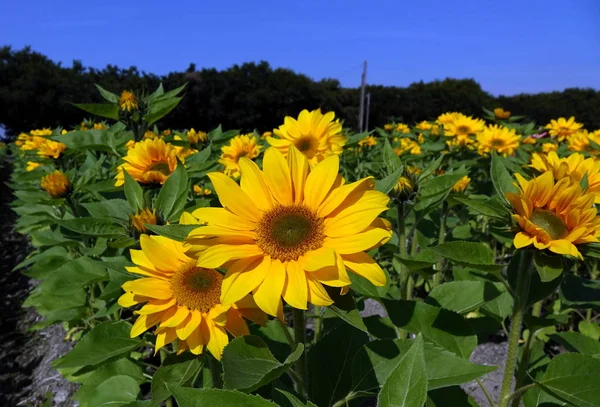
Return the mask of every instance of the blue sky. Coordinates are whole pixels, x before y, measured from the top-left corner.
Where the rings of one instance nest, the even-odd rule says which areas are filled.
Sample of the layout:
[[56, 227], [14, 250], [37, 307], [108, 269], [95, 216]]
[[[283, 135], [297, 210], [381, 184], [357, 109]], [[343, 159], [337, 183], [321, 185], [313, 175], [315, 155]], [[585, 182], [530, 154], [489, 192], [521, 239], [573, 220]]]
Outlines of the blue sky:
[[339, 0], [303, 1], [204, 1], [200, 0], [160, 1], [112, 1], [33, 0], [29, 1], [3, 1], [0, 7], [0, 44], [8, 44], [18, 49], [26, 45], [69, 67], [73, 59], [80, 59], [85, 66], [102, 67], [109, 63], [124, 67], [135, 65], [142, 70], [159, 74], [186, 69], [191, 61], [199, 67], [226, 68], [236, 63], [265, 60], [273, 66], [290, 68], [316, 79], [330, 77], [339, 79], [344, 87], [359, 86], [362, 61], [368, 60], [368, 83], [403, 86], [419, 80], [428, 81], [447, 77], [476, 79], [485, 89], [496, 95], [558, 90], [568, 87], [600, 87], [600, 0], [497, 1], [479, 0], [416, 1], [412, 0], [378, 1]]

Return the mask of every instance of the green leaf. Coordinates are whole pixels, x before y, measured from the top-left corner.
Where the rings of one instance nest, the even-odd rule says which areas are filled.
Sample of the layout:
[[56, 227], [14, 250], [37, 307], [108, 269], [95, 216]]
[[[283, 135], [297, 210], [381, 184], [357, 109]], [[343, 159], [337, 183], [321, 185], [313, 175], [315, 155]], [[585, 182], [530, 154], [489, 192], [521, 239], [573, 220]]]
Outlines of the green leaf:
[[585, 279], [575, 275], [568, 273], [563, 280], [560, 289], [561, 294], [564, 300], [565, 305], [580, 308], [596, 308], [600, 307], [600, 281]]
[[183, 164], [179, 162], [174, 172], [170, 175], [161, 188], [156, 201], [155, 207], [162, 216], [162, 218], [168, 221], [173, 221], [177, 220], [186, 203], [189, 193], [188, 176], [185, 168]]
[[119, 106], [111, 104], [75, 104], [73, 105], [89, 113], [99, 116], [109, 118], [115, 120], [119, 120]]
[[97, 84], [95, 84], [96, 87], [104, 99], [111, 103], [117, 104], [119, 101], [119, 96], [111, 92], [104, 89], [104, 88]]
[[444, 200], [449, 194], [454, 184], [466, 175], [466, 171], [462, 170], [455, 173], [430, 178], [426, 180], [420, 185], [417, 199], [417, 203], [414, 208], [417, 211], [423, 211], [430, 210]]
[[425, 407], [444, 407], [448, 406], [457, 407], [479, 407], [479, 404], [461, 388], [458, 385], [432, 391], [428, 393], [428, 401]]
[[127, 171], [123, 171], [124, 177], [124, 191], [128, 202], [130, 206], [136, 213], [145, 208], [144, 198], [143, 191], [142, 187], [131, 176]]
[[287, 401], [291, 407], [306, 407], [306, 405], [297, 398], [297, 397], [290, 393], [284, 390], [277, 388], [275, 388], [275, 390], [285, 397]]
[[[353, 360], [352, 367], [353, 391], [360, 390], [374, 390], [381, 386], [394, 368], [412, 345], [413, 341], [404, 339], [379, 340], [368, 343], [357, 353]], [[452, 353], [442, 349], [433, 344], [426, 342], [424, 346], [424, 354], [428, 384], [427, 391], [468, 382], [496, 369], [496, 366], [475, 365], [467, 359], [459, 357]]]
[[423, 351], [423, 340], [421, 335], [418, 335], [410, 349], [405, 354], [394, 369], [390, 374], [383, 385], [378, 397], [378, 407], [422, 407], [426, 400], [427, 394], [427, 377], [425, 369], [425, 361]]
[[585, 355], [574, 353], [567, 353], [558, 355], [552, 359], [546, 370], [545, 375], [538, 383], [545, 391], [558, 398], [579, 407], [597, 407], [600, 403], [600, 360]]
[[54, 363], [55, 368], [60, 369], [73, 368], [96, 365], [107, 360], [120, 356], [128, 354], [142, 343], [139, 338], [130, 338], [131, 324], [124, 321], [117, 322], [105, 322], [98, 325], [83, 337], [75, 346], [71, 351]]
[[419, 181], [420, 182], [427, 179], [429, 177], [438, 169], [443, 160], [444, 156], [440, 154], [438, 158], [430, 162], [423, 170], [419, 175], [418, 179]]
[[386, 275], [386, 285], [381, 287], [373, 285], [370, 281], [365, 278], [354, 273], [348, 273], [351, 283], [350, 288], [354, 291], [360, 294], [375, 298], [381, 298], [385, 296], [389, 290], [391, 282], [388, 272], [384, 268], [384, 272]]
[[534, 254], [534, 264], [537, 271], [542, 282], [548, 282], [553, 280], [557, 278], [563, 273], [564, 267], [562, 256], [556, 255], [548, 255], [536, 250]]
[[343, 399], [351, 390], [352, 380], [350, 365], [353, 358], [357, 351], [369, 341], [368, 335], [346, 323], [338, 322], [337, 326], [328, 332], [313, 346], [309, 350], [307, 356], [307, 365], [309, 374], [309, 385], [307, 386], [310, 390], [309, 398], [318, 406], [328, 406], [339, 400]]
[[462, 314], [470, 312], [480, 307], [487, 302], [492, 300], [501, 295], [501, 291], [496, 288], [494, 284], [481, 281], [452, 281], [437, 286], [432, 290], [426, 300], [429, 304], [443, 308]]
[[179, 407], [193, 407], [222, 406], [265, 407], [276, 407], [275, 404], [258, 396], [245, 394], [234, 390], [206, 389], [186, 388], [178, 388], [176, 389], [171, 389]]
[[600, 355], [600, 342], [577, 332], [560, 332], [550, 336], [551, 339], [565, 347], [568, 351], [581, 353], [592, 356], [596, 355]]
[[382, 152], [383, 156], [383, 161], [389, 173], [392, 173], [399, 169], [404, 168], [400, 159], [396, 154], [390, 144], [386, 138]]
[[69, 149], [78, 150], [94, 150], [108, 152], [115, 152], [116, 149], [115, 138], [114, 134], [105, 130], [87, 130], [85, 131], [74, 131], [61, 135], [50, 137], [54, 140], [64, 143]]
[[506, 192], [511, 192], [515, 193], [518, 191], [514, 185], [514, 180], [506, 167], [502, 158], [493, 150], [491, 160], [491, 178], [495, 189], [497, 194], [502, 198], [500, 199], [506, 200], [505, 195]]
[[158, 225], [151, 225], [147, 224], [146, 227], [153, 232], [159, 235], [164, 236], [177, 241], [183, 242], [191, 231], [199, 227], [199, 225], [166, 225], [162, 226]]
[[[529, 287], [527, 293], [527, 298], [526, 305], [528, 306], [547, 297], [551, 294], [555, 292], [558, 287], [561, 283], [564, 274], [548, 282], [542, 282], [538, 273], [532, 273], [531, 271], [527, 271], [530, 275]], [[515, 289], [518, 273], [523, 262], [524, 250], [517, 250], [513, 256], [507, 268], [507, 274], [510, 285]]]
[[181, 355], [169, 355], [155, 372], [152, 379], [152, 400], [157, 403], [161, 403], [172, 395], [171, 390], [179, 388], [190, 384], [192, 379], [200, 369], [203, 366], [198, 357], [188, 352]]
[[600, 339], [600, 325], [590, 321], [581, 320], [578, 324], [578, 328], [580, 332], [584, 335], [597, 341]]
[[399, 168], [392, 172], [391, 174], [380, 180], [376, 181], [375, 190], [388, 194], [394, 187], [397, 183], [403, 172], [403, 168]]
[[113, 199], [111, 200], [106, 200], [97, 202], [83, 203], [82, 206], [86, 208], [90, 215], [95, 218], [113, 218], [129, 222], [129, 215], [132, 213], [131, 208], [128, 202], [122, 199]]
[[88, 217], [86, 218], [78, 218], [63, 220], [57, 220], [56, 223], [67, 229], [84, 235], [109, 238], [122, 236], [126, 233], [125, 228], [114, 220], [109, 218], [94, 218]]
[[263, 340], [259, 337], [250, 335], [237, 338], [232, 341], [225, 347], [222, 360], [224, 375], [224, 384], [225, 388], [240, 390], [246, 392], [252, 392], [276, 379], [292, 366], [299, 358], [304, 350], [303, 344], [298, 344], [294, 350], [283, 363], [280, 363], [272, 354]]
[[456, 264], [485, 271], [496, 272], [500, 271], [505, 266], [495, 264], [492, 252], [488, 246], [481, 243], [461, 241], [452, 241], [431, 248], [432, 250]]
[[89, 405], [96, 407], [118, 407], [129, 403], [135, 401], [139, 392], [139, 385], [133, 378], [123, 375], [118, 375], [110, 378], [99, 384], [91, 398], [89, 400]]
[[326, 287], [327, 292], [334, 301], [332, 305], [328, 307], [329, 311], [347, 323], [364, 332], [369, 333], [361, 317], [357, 308], [352, 294], [340, 295], [340, 289], [336, 287]]
[[151, 102], [147, 114], [143, 117], [149, 126], [165, 116], [177, 106], [182, 99], [182, 97], [169, 97], [165, 98], [163, 94], [163, 97], [158, 98]]
[[506, 220], [509, 214], [507, 210], [497, 203], [496, 199], [489, 199], [485, 201], [470, 199], [466, 197], [462, 196], [454, 196], [453, 199], [465, 205], [474, 211], [480, 214], [493, 218], [501, 220]]
[[477, 338], [468, 321], [459, 314], [421, 302], [401, 300], [384, 300], [383, 301], [392, 322], [398, 327], [415, 334], [421, 333], [426, 340], [465, 358], [469, 357], [477, 345]]

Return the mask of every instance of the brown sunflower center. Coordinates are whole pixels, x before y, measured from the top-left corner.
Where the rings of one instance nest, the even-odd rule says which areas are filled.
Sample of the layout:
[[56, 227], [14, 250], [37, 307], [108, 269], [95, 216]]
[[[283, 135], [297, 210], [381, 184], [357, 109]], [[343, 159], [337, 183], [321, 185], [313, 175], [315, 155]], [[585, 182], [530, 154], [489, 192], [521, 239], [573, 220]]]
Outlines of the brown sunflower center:
[[294, 260], [308, 251], [317, 249], [321, 247], [324, 239], [324, 231], [323, 220], [317, 217], [313, 211], [301, 205], [292, 205], [290, 206], [278, 206], [263, 215], [257, 226], [256, 232], [258, 237], [257, 244], [263, 251], [274, 259], [278, 259], [283, 262]]
[[504, 140], [500, 139], [493, 139], [492, 141], [492, 145], [495, 147], [500, 147], [505, 145], [505, 144]]
[[553, 240], [561, 239], [567, 236], [569, 232], [567, 226], [561, 218], [554, 213], [550, 211], [541, 209], [534, 209], [534, 210], [529, 220], [537, 226], [541, 228], [549, 234]]
[[295, 141], [295, 147], [301, 152], [309, 158], [312, 158], [317, 153], [318, 147], [318, 143], [317, 139], [311, 136], [305, 136]]
[[173, 276], [170, 282], [174, 297], [178, 305], [187, 307], [192, 310], [198, 310], [202, 312], [207, 312], [214, 306], [220, 302], [221, 286], [223, 276], [215, 270], [197, 267], [195, 260], [181, 267]]
[[164, 162], [158, 162], [156, 163], [150, 167], [150, 171], [156, 171], [162, 173], [162, 174], [167, 176], [171, 174], [171, 171], [168, 163]]
[[461, 125], [457, 127], [457, 132], [460, 134], [469, 134], [471, 132], [469, 127], [464, 125]]

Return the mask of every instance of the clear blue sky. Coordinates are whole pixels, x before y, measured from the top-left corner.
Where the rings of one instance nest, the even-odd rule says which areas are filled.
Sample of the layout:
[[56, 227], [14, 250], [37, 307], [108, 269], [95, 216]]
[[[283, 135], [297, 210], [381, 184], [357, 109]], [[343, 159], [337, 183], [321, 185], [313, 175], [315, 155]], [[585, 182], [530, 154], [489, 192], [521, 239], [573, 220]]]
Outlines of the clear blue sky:
[[124, 67], [135, 65], [142, 70], [159, 74], [186, 69], [191, 61], [199, 67], [226, 68], [236, 63], [265, 60], [275, 67], [287, 67], [316, 79], [327, 77], [339, 79], [344, 87], [359, 86], [362, 61], [368, 60], [368, 83], [403, 86], [419, 80], [428, 81], [447, 77], [476, 79], [484, 89], [496, 94], [561, 90], [567, 87], [592, 87], [600, 90], [600, 0], [493, 1], [451, 0], [435, 1], [417, 0], [369, 1], [365, 0], [277, 1], [199, 0], [141, 1], [3, 0], [0, 6], [0, 45], [7, 44], [18, 49], [26, 45], [69, 67], [73, 59], [80, 59], [85, 66], [102, 67], [109, 63]]

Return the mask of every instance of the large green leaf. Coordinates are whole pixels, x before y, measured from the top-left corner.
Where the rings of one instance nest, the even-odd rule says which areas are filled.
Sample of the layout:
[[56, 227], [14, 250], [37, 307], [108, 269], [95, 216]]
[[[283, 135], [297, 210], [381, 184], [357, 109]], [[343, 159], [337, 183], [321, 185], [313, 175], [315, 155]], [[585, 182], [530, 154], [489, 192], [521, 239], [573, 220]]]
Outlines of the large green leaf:
[[432, 248], [436, 252], [454, 263], [464, 266], [486, 271], [496, 272], [501, 270], [504, 266], [495, 264], [492, 252], [488, 246], [482, 243], [462, 241], [447, 242]]
[[398, 168], [390, 174], [384, 178], [380, 180], [376, 181], [375, 190], [388, 194], [394, 187], [397, 183], [403, 172], [403, 168]]
[[564, 278], [560, 287], [560, 291], [566, 305], [581, 308], [600, 308], [600, 281], [585, 279], [569, 273]]
[[389, 374], [382, 387], [378, 397], [378, 407], [422, 407], [426, 400], [427, 392], [427, 376], [425, 368], [425, 361], [423, 351], [423, 340], [421, 335], [418, 335], [411, 347], [402, 357], [395, 368]]
[[384, 268], [384, 272], [386, 275], [386, 280], [387, 282], [385, 286], [375, 286], [367, 279], [354, 273], [348, 273], [351, 283], [351, 289], [360, 294], [370, 297], [377, 298], [381, 298], [385, 296], [389, 290], [391, 284], [391, 280], [386, 270]]
[[132, 213], [131, 208], [128, 202], [122, 199], [113, 199], [109, 200], [105, 200], [97, 202], [85, 203], [81, 205], [86, 208], [90, 215], [95, 218], [113, 218], [128, 222], [129, 220], [129, 215]]
[[539, 251], [534, 252], [534, 265], [539, 275], [541, 282], [545, 283], [553, 280], [559, 277], [562, 273], [564, 269], [564, 264], [562, 256], [556, 255], [549, 255]]
[[258, 396], [245, 394], [234, 390], [206, 389], [184, 388], [171, 389], [179, 407], [193, 407], [222, 406], [265, 407], [276, 407], [275, 404]]
[[133, 378], [123, 375], [117, 375], [107, 379], [96, 387], [93, 395], [88, 401], [88, 405], [91, 407], [119, 407], [135, 401], [139, 392], [139, 385]]
[[112, 104], [75, 104], [73, 105], [89, 113], [99, 116], [109, 118], [115, 120], [119, 120], [119, 106]]
[[88, 130], [84, 131], [75, 131], [67, 133], [63, 135], [53, 136], [52, 139], [63, 143], [70, 149], [77, 150], [95, 150], [116, 153], [115, 135], [111, 132], [106, 130]]
[[456, 312], [463, 315], [480, 307], [486, 303], [493, 300], [503, 293], [492, 283], [480, 281], [452, 281], [437, 286], [431, 291], [427, 299], [427, 303]]
[[399, 169], [403, 169], [402, 163], [400, 159], [396, 154], [390, 144], [386, 138], [382, 153], [383, 155], [383, 161], [389, 173], [392, 173]]
[[177, 106], [182, 99], [181, 97], [168, 97], [166, 98], [162, 97], [156, 99], [151, 102], [147, 113], [144, 117], [149, 126], [151, 125], [166, 115]]
[[164, 220], [171, 221], [177, 220], [183, 209], [186, 203], [189, 193], [188, 176], [185, 168], [183, 164], [179, 162], [174, 172], [170, 175], [161, 188], [156, 201], [155, 207], [159, 212]]
[[[381, 386], [400, 360], [412, 345], [412, 341], [403, 339], [397, 340], [381, 340], [369, 342], [355, 355], [352, 366], [353, 391], [374, 390]], [[496, 369], [496, 366], [475, 365], [467, 359], [459, 357], [452, 353], [442, 349], [431, 343], [425, 342], [424, 347], [424, 354], [428, 384], [427, 391], [468, 382]]]
[[517, 192], [517, 188], [513, 185], [515, 181], [507, 169], [503, 159], [499, 156], [493, 151], [491, 159], [491, 167], [490, 171], [493, 184], [497, 194], [501, 197], [501, 199], [505, 200], [505, 192]]
[[488, 199], [484, 201], [480, 200], [471, 199], [463, 196], [454, 196], [453, 199], [465, 205], [474, 211], [480, 214], [493, 218], [502, 220], [506, 220], [509, 213], [502, 205], [498, 204], [495, 199]]
[[191, 231], [199, 227], [199, 225], [145, 225], [148, 229], [159, 235], [164, 236], [177, 241], [183, 242]]
[[596, 355], [600, 355], [600, 342], [582, 334], [577, 332], [560, 332], [550, 336], [550, 338], [563, 346], [568, 350], [572, 352], [576, 352], [593, 356]]
[[448, 406], [457, 407], [479, 407], [479, 404], [461, 388], [458, 386], [453, 386], [432, 391], [428, 393], [428, 399], [426, 407], [444, 407]]
[[87, 217], [85, 218], [79, 218], [56, 221], [59, 225], [67, 229], [84, 235], [109, 238], [122, 236], [126, 233], [125, 228], [113, 219], [107, 218], [97, 218]]
[[144, 196], [142, 187], [131, 176], [127, 171], [123, 171], [124, 179], [124, 189], [127, 201], [132, 209], [136, 212], [138, 212], [146, 207], [144, 201]]
[[413, 207], [417, 211], [421, 211], [428, 212], [440, 203], [447, 197], [455, 183], [459, 181], [463, 177], [468, 174], [462, 170], [455, 173], [429, 178], [420, 185], [419, 190], [419, 194], [417, 198], [417, 204]]
[[165, 359], [161, 365], [154, 374], [152, 380], [152, 398], [154, 402], [159, 403], [164, 401], [172, 395], [171, 390], [179, 388], [190, 384], [193, 377], [200, 369], [203, 366], [198, 357], [188, 352], [181, 355], [171, 355]]
[[222, 360], [224, 375], [224, 384], [226, 388], [235, 389], [246, 392], [252, 392], [276, 379], [292, 366], [299, 358], [304, 350], [303, 344], [299, 344], [283, 363], [279, 362], [272, 354], [263, 340], [256, 336], [243, 336], [233, 340], [225, 347]]
[[88, 333], [77, 343], [73, 349], [63, 357], [57, 360], [53, 365], [58, 369], [75, 368], [96, 365], [110, 359], [127, 354], [138, 347], [141, 343], [140, 338], [130, 338], [131, 324], [124, 321], [117, 322], [105, 322], [98, 325]]
[[425, 339], [445, 349], [465, 358], [469, 357], [477, 345], [477, 338], [472, 328], [466, 319], [459, 314], [421, 302], [401, 300], [384, 300], [383, 301], [392, 322], [398, 327], [415, 334], [421, 333]]
[[109, 91], [108, 91], [99, 85], [95, 84], [96, 87], [104, 99], [111, 103], [117, 104], [119, 101], [119, 96]]
[[360, 315], [355, 303], [353, 296], [349, 294], [344, 295], [340, 295], [340, 291], [339, 288], [331, 287], [327, 287], [326, 289], [331, 298], [335, 301], [333, 304], [326, 309], [347, 323], [368, 334], [368, 331]]
[[600, 360], [585, 355], [574, 353], [566, 353], [554, 357], [548, 366], [542, 379], [538, 382], [545, 391], [558, 398], [579, 407], [596, 407], [600, 405]]

